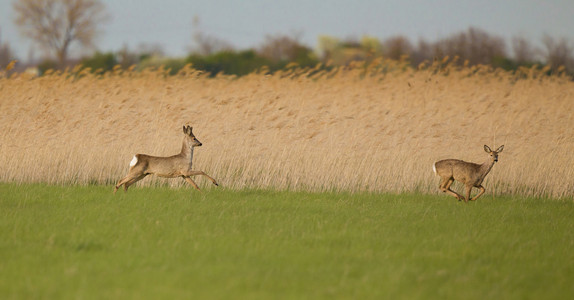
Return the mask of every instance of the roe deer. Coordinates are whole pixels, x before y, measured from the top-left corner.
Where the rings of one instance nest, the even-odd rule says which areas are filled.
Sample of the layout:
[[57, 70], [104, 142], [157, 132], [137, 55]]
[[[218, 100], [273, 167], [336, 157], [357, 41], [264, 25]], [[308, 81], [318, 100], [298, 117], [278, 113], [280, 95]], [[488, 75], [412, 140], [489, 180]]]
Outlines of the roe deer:
[[[480, 197], [485, 192], [485, 188], [482, 186], [482, 182], [493, 166], [498, 160], [498, 155], [503, 149], [504, 145], [500, 146], [496, 151], [492, 151], [487, 145], [484, 145], [484, 150], [490, 155], [488, 160], [482, 164], [477, 164], [455, 159], [447, 159], [435, 162], [433, 166], [433, 171], [441, 177], [439, 187], [440, 190], [449, 194], [455, 197], [459, 200], [464, 200], [466, 203], [469, 200], [474, 201]], [[464, 184], [466, 189], [466, 198], [450, 189], [450, 185], [456, 180]], [[481, 190], [474, 198], [470, 199], [471, 190], [474, 186], [475, 187]]]
[[191, 178], [191, 176], [198, 175], [202, 175], [208, 178], [213, 184], [218, 185], [216, 181], [202, 171], [192, 171], [192, 163], [194, 147], [203, 145], [193, 134], [191, 126], [183, 126], [184, 137], [182, 149], [180, 153], [169, 157], [158, 157], [141, 154], [136, 154], [130, 163], [130, 168], [128, 174], [115, 185], [114, 193], [118, 190], [121, 185], [124, 185], [124, 191], [127, 191], [128, 187], [151, 173], [161, 177], [173, 178], [178, 177], [182, 177], [196, 189], [200, 190], [196, 183]]

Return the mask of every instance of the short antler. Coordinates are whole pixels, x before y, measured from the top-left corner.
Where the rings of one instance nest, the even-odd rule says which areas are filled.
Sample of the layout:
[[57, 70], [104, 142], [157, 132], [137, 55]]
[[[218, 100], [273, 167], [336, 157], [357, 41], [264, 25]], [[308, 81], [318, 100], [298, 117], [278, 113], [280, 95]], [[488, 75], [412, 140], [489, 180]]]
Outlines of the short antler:
[[184, 134], [188, 135], [193, 136], [192, 130], [193, 128], [191, 126], [185, 125], [184, 124], [183, 129]]

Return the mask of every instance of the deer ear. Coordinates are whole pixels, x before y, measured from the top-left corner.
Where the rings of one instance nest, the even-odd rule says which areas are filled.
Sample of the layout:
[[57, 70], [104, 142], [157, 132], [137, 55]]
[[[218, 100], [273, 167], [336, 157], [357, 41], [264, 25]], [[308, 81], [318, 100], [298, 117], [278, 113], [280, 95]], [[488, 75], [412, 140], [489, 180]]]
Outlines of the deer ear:
[[183, 129], [183, 131], [186, 135], [187, 133], [187, 128], [184, 124]]
[[189, 128], [189, 135], [192, 136], [193, 136], [192, 129], [193, 129], [190, 125]]
[[500, 146], [496, 151], [498, 153], [502, 152], [504, 147], [504, 145]]
[[484, 148], [485, 152], [489, 153], [493, 151], [486, 145], [484, 145]]

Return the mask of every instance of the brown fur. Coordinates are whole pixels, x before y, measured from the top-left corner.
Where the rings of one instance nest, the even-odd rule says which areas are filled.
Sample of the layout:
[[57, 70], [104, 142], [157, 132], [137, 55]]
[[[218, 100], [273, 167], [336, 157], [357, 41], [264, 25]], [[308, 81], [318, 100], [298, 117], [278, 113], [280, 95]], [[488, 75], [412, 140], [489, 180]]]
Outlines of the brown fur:
[[[441, 177], [439, 187], [440, 190], [449, 194], [460, 200], [464, 200], [465, 202], [474, 201], [480, 197], [485, 191], [485, 189], [482, 185], [483, 180], [490, 171], [494, 164], [498, 159], [498, 155], [503, 149], [504, 145], [499, 147], [496, 151], [492, 151], [488, 146], [484, 145], [484, 149], [489, 155], [489, 159], [482, 164], [478, 164], [455, 159], [447, 159], [435, 162], [433, 169], [437, 175]], [[465, 185], [466, 197], [463, 196], [450, 189], [451, 184], [456, 180]], [[474, 186], [475, 187], [481, 190], [474, 198], [470, 199], [471, 190]]]
[[127, 191], [128, 187], [138, 181], [151, 174], [168, 178], [182, 177], [196, 189], [200, 190], [196, 183], [191, 178], [191, 176], [202, 175], [208, 178], [214, 185], [219, 185], [214, 179], [202, 171], [193, 171], [192, 167], [193, 151], [194, 147], [203, 145], [192, 133], [192, 127], [188, 126], [183, 126], [184, 138], [181, 153], [167, 157], [158, 157], [142, 154], [136, 154], [134, 158], [136, 163], [130, 167], [128, 174], [117, 183], [114, 190], [114, 194], [118, 190], [121, 185], [124, 185], [124, 191]]

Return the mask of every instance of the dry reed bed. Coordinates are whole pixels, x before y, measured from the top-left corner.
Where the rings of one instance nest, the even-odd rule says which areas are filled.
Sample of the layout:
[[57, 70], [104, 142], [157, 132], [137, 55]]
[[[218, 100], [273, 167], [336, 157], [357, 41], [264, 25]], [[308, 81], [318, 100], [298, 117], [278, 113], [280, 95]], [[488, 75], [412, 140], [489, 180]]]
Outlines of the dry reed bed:
[[[517, 76], [505, 72], [447, 68], [443, 73], [434, 69], [393, 71], [389, 73], [361, 76], [362, 70], [358, 68], [319, 73], [310, 77], [285, 73], [270, 76], [256, 73], [240, 78], [226, 77], [208, 78], [192, 70], [178, 76], [166, 77], [161, 71], [119, 72], [98, 77], [86, 74], [78, 79], [66, 74], [54, 74], [34, 79], [21, 76], [0, 79], [0, 182], [111, 183], [125, 175], [132, 154], [172, 155], [180, 150], [183, 124], [194, 125], [194, 132], [205, 145], [196, 150], [194, 167], [214, 176], [223, 186], [238, 189], [247, 187], [289, 189], [350, 191], [437, 192], [438, 179], [432, 172], [432, 162], [451, 157], [482, 163], [487, 157], [482, 148], [484, 143], [494, 148], [505, 143], [505, 149], [486, 181], [487, 196], [493, 192], [540, 196], [569, 197], [574, 196], [574, 83], [562, 77], [528, 76], [517, 80]], [[141, 184], [162, 183], [181, 185], [184, 181], [145, 178]], [[207, 188], [208, 182], [198, 178], [199, 184]]]

